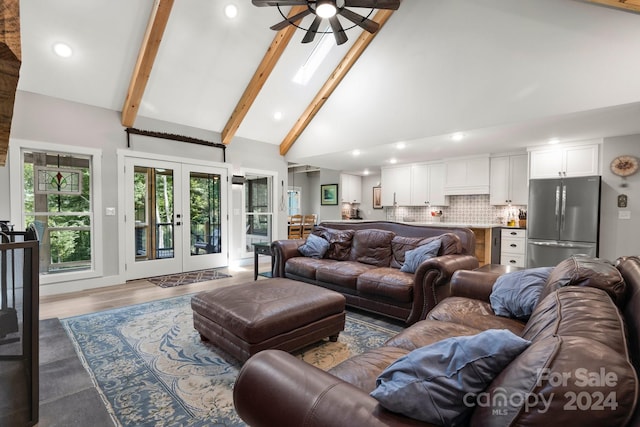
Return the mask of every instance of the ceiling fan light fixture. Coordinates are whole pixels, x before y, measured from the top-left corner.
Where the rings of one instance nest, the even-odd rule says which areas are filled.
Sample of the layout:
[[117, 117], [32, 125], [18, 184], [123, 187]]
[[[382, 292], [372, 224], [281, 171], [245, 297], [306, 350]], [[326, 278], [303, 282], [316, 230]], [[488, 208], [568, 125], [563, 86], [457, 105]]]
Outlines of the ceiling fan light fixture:
[[337, 9], [335, 1], [329, 0], [324, 0], [322, 1], [318, 0], [315, 11], [316, 15], [322, 18], [330, 18], [336, 15]]

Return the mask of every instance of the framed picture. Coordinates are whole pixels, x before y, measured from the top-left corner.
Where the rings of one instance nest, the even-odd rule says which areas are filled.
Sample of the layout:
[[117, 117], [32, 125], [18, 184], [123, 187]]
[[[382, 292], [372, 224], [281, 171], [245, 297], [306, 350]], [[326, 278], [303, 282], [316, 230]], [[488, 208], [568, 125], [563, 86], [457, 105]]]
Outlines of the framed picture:
[[373, 204], [372, 202], [373, 209], [381, 209], [383, 208], [382, 204], [381, 195], [381, 187], [373, 187]]
[[321, 205], [338, 205], [338, 184], [325, 184], [321, 186]]

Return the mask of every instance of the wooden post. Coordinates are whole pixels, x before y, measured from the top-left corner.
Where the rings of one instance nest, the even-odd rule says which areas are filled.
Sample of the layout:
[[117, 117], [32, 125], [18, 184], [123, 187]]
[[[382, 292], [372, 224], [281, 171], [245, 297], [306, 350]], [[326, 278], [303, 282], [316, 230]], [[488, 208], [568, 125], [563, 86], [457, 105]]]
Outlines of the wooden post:
[[19, 9], [19, 0], [3, 0], [0, 3], [0, 166], [5, 166], [8, 150], [12, 118], [21, 62], [21, 49], [20, 32]]

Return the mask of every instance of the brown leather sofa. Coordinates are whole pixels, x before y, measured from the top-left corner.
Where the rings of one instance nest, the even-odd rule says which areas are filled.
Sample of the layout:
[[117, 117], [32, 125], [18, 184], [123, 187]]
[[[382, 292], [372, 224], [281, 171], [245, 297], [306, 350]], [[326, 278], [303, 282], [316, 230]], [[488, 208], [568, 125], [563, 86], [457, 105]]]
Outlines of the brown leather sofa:
[[[474, 407], [468, 426], [640, 426], [640, 411], [637, 407], [640, 360], [640, 258], [636, 256], [617, 259], [615, 267], [601, 260], [570, 258], [557, 265], [546, 282], [537, 305], [526, 323], [493, 314], [489, 299], [497, 274], [474, 271], [458, 271], [451, 280], [452, 296], [439, 303], [429, 314], [427, 319], [416, 323], [386, 342], [384, 346], [353, 357], [326, 372], [305, 363], [287, 353], [275, 350], [262, 351], [248, 361], [241, 370], [234, 389], [234, 403], [239, 416], [252, 427], [405, 426], [427, 426], [431, 425], [386, 410], [369, 394], [375, 387], [376, 378], [389, 364], [414, 349], [454, 336], [472, 335], [487, 329], [508, 329], [533, 343], [502, 370], [485, 391], [491, 393], [506, 390], [512, 395], [531, 393], [551, 399], [546, 412], [537, 407], [522, 408], [517, 400], [506, 399], [499, 410], [489, 404]], [[587, 385], [575, 381], [579, 372], [591, 374]], [[610, 399], [603, 409], [596, 406], [601, 395]], [[542, 372], [558, 374], [555, 381], [541, 377]]]
[[[385, 315], [410, 324], [422, 319], [437, 302], [448, 295], [448, 286], [451, 276], [456, 270], [478, 268], [478, 261], [475, 255], [475, 235], [468, 228], [452, 228], [420, 226], [384, 221], [354, 223], [324, 222], [314, 229], [313, 234], [320, 235], [331, 243], [328, 253], [321, 259], [305, 257], [297, 250], [306, 240], [298, 239], [274, 241], [271, 246], [274, 259], [273, 277], [284, 277], [317, 285], [342, 293], [346, 298], [346, 305]], [[442, 243], [437, 257], [426, 260], [414, 273], [400, 272], [406, 251], [414, 248], [418, 243], [431, 238], [440, 238]]]

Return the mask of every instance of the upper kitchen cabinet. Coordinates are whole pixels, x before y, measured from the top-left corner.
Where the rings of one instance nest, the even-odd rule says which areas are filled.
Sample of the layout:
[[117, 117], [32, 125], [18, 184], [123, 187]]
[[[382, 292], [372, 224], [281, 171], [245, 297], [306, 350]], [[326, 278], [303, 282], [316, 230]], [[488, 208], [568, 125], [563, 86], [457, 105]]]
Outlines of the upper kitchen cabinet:
[[353, 175], [347, 174], [340, 174], [340, 187], [341, 203], [361, 203], [362, 191], [362, 181], [360, 176]]
[[445, 196], [444, 191], [445, 168], [443, 163], [435, 164], [415, 164], [411, 166], [411, 195], [410, 197], [411, 205], [418, 206], [448, 206], [448, 197]]
[[490, 205], [526, 205], [528, 202], [528, 186], [527, 171], [528, 157], [526, 153], [519, 155], [515, 155], [496, 157], [491, 158], [490, 163]]
[[488, 154], [488, 156], [454, 159], [449, 159], [445, 161], [445, 176], [444, 195], [461, 195], [484, 194], [489, 194], [490, 178], [490, 160]]
[[384, 168], [381, 169], [381, 186], [382, 206], [394, 206], [394, 204], [401, 206], [409, 206], [411, 203], [411, 191], [410, 187], [411, 179], [411, 165], [405, 165], [401, 166]]
[[541, 149], [530, 149], [530, 179], [588, 176], [601, 174], [600, 163], [600, 155], [599, 157], [601, 143], [597, 142], [592, 142], [579, 145], [563, 146]]

